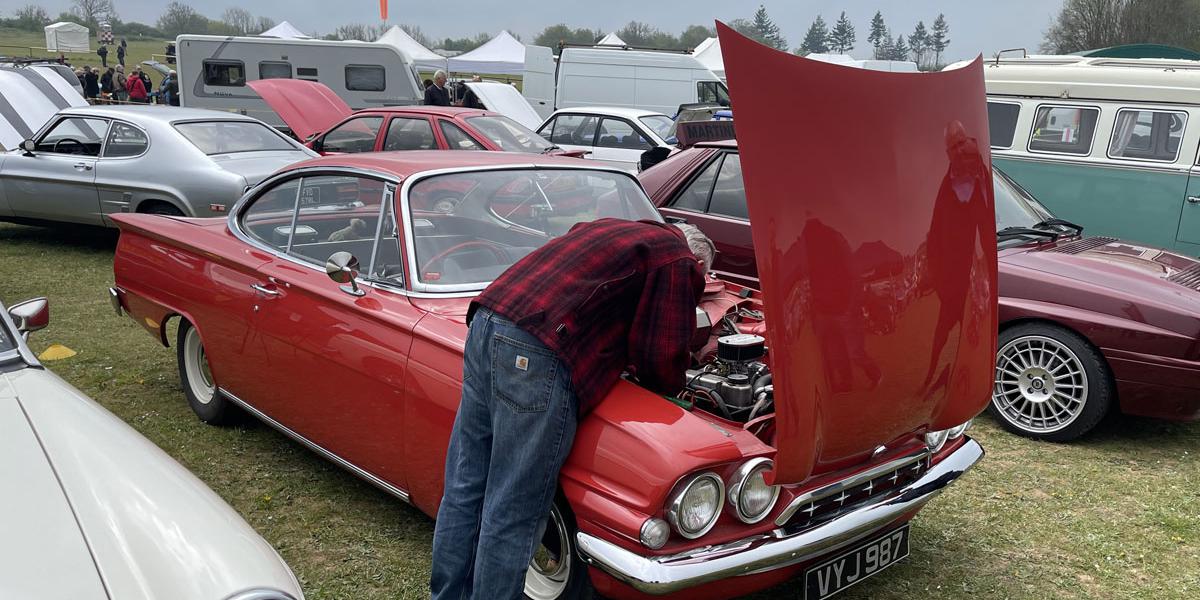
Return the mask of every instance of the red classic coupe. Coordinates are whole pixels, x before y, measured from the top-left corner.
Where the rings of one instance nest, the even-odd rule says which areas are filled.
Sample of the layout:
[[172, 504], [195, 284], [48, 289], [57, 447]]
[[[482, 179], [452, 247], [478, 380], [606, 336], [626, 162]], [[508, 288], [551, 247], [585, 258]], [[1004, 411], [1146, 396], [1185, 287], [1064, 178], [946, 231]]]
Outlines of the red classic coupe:
[[[1104, 237], [1083, 237], [1079, 227], [1053, 217], [1035, 198], [997, 169], [993, 169], [999, 256], [999, 341], [991, 411], [1010, 432], [1052, 441], [1070, 441], [1090, 431], [1111, 412], [1176, 420], [1200, 419], [1200, 280], [1200, 261], [1164, 250]], [[638, 176], [662, 214], [694, 223], [712, 238], [719, 252], [713, 268], [722, 278], [757, 287], [758, 275], [737, 141], [704, 143], [677, 153]], [[896, 255], [889, 268], [896, 273], [904, 267]]]
[[[529, 598], [577, 598], [590, 589], [613, 598], [729, 598], [795, 579], [809, 600], [825, 599], [908, 556], [910, 518], [983, 456], [983, 449], [964, 432], [987, 402], [996, 327], [993, 219], [989, 190], [966, 204], [918, 177], [884, 181], [894, 217], [885, 226], [838, 210], [846, 199], [835, 194], [803, 214], [766, 193], [753, 209], [773, 225], [756, 231], [780, 256], [816, 257], [795, 232], [818, 230], [822, 239], [887, 246], [874, 269], [890, 269], [895, 254], [903, 272], [889, 294], [871, 296], [868, 321], [830, 301], [863, 277], [836, 260], [802, 260], [764, 280], [762, 292], [712, 278], [697, 310], [694, 362], [677, 397], [663, 398], [623, 378], [581, 423], [540, 548], [530, 563], [524, 591]], [[579, 160], [508, 153], [416, 151], [329, 156], [289, 166], [246, 194], [226, 220], [117, 215], [121, 233], [114, 262], [113, 304], [168, 346], [168, 320], [179, 321], [176, 351], [186, 399], [201, 420], [216, 424], [247, 411], [377, 486], [435, 516], [440, 500], [447, 442], [460, 397], [466, 311], [472, 298], [514, 262], [580, 222], [601, 218], [660, 219], [634, 176]], [[979, 63], [963, 71], [850, 82], [862, 99], [830, 106], [915, 141], [907, 149], [939, 173], [954, 162], [944, 151], [941, 133], [949, 122], [965, 135], [987, 136]], [[819, 88], [846, 84], [821, 66], [810, 74], [796, 56], [751, 57], [753, 43], [721, 29], [730, 74], [756, 64]], [[877, 92], [924, 105], [923, 116], [884, 128], [890, 117], [869, 109]], [[920, 258], [931, 235], [966, 259], [941, 269]], [[954, 223], [928, 221], [928, 213], [965, 209]], [[936, 326], [944, 335], [935, 343], [914, 347], [905, 340], [928, 335]], [[786, 181], [764, 167], [767, 186]]]

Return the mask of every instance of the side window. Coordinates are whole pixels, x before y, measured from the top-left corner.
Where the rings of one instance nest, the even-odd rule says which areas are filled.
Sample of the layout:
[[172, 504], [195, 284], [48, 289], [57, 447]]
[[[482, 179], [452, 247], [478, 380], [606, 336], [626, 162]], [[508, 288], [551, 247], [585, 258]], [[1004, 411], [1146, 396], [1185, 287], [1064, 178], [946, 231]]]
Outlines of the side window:
[[558, 116], [554, 125], [550, 141], [555, 144], [590, 146], [594, 144], [595, 135], [598, 119], [594, 116], [569, 114]]
[[311, 81], [319, 81], [318, 68], [310, 68], [298, 67], [296, 70], [296, 78]]
[[297, 201], [300, 179], [293, 179], [279, 183], [258, 196], [243, 212], [240, 218], [241, 228], [252, 237], [265, 244], [282, 252], [286, 249], [290, 239], [292, 221]]
[[377, 65], [346, 65], [345, 70], [345, 85], [347, 90], [354, 91], [372, 91], [377, 92], [386, 90], [386, 72], [383, 66]]
[[646, 150], [653, 146], [635, 130], [631, 124], [623, 120], [607, 118], [601, 120], [597, 147]]
[[397, 117], [390, 120], [383, 148], [384, 151], [404, 150], [438, 149], [429, 120], [424, 118], [407, 118]]
[[374, 179], [337, 175], [324, 175], [302, 178], [299, 196], [298, 209], [288, 251], [293, 256], [322, 267], [331, 254], [341, 251], [348, 251], [360, 260], [360, 267], [364, 274], [368, 272], [381, 212], [385, 183]]
[[542, 125], [536, 132], [545, 139], [551, 142], [552, 134], [555, 125], [556, 119], [551, 119], [551, 120]]
[[328, 152], [357, 153], [373, 151], [378, 134], [383, 122], [383, 117], [361, 117], [347, 121], [326, 134], [322, 141], [321, 150]]
[[245, 85], [245, 67], [243, 61], [207, 59], [203, 61], [204, 77], [205, 84], [211, 86], [241, 87]]
[[97, 119], [77, 117], [68, 117], [58, 122], [37, 142], [36, 147], [37, 151], [54, 153], [96, 157], [100, 155], [104, 138], [108, 128], [108, 121], [101, 119]]
[[743, 219], [748, 219], [748, 212], [740, 162], [740, 155], [735, 153], [728, 153], [725, 157], [714, 185], [708, 212], [714, 214]]
[[275, 79], [277, 78], [288, 79], [292, 78], [292, 67], [290, 63], [279, 61], [264, 61], [259, 63], [259, 79]]
[[1006, 149], [1011, 148], [1013, 143], [1017, 121], [1020, 112], [1021, 106], [1017, 104], [994, 102], [987, 102], [990, 134], [990, 144], [991, 148]]
[[1094, 136], [1096, 123], [1100, 111], [1094, 108], [1061, 106], [1042, 106], [1038, 108], [1029, 147], [1029, 151], [1085, 155], [1089, 154]]
[[448, 121], [440, 120], [439, 125], [446, 140], [450, 150], [484, 150], [484, 148], [457, 125]]
[[707, 212], [709, 200], [723, 156], [717, 156], [708, 165], [675, 199], [672, 204], [672, 208], [701, 212]]
[[1178, 156], [1180, 143], [1184, 132], [1187, 114], [1183, 112], [1153, 111], [1148, 110], [1123, 109], [1118, 112], [1108, 151], [1108, 157], [1170, 162], [1174, 162]]
[[104, 149], [104, 157], [109, 158], [131, 157], [141, 155], [148, 148], [148, 138], [142, 130], [127, 124], [119, 122], [113, 122]]

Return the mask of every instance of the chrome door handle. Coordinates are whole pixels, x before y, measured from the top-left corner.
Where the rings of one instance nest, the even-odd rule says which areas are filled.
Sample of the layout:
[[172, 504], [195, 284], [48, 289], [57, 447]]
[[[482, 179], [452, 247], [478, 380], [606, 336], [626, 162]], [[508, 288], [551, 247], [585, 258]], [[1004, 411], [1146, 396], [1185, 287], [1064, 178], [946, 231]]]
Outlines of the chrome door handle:
[[1200, 204], [1200, 196], [1189, 196], [1186, 198], [1187, 202], [1194, 204]]
[[87, 163], [76, 163], [74, 166], [75, 169], [79, 171], [89, 171], [93, 169], [93, 166]]
[[264, 295], [273, 297], [281, 295], [281, 293], [279, 290], [273, 289], [268, 288], [261, 284], [251, 284], [250, 287], [254, 290]]

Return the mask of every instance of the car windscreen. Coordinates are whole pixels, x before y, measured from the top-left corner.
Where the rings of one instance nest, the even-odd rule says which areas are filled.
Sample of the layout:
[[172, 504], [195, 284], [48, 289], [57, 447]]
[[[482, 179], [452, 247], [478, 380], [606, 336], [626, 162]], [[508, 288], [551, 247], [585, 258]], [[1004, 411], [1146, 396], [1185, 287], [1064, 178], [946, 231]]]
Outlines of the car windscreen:
[[1013, 227], [1031, 227], [1054, 216], [1026, 191], [1012, 181], [998, 169], [994, 169], [994, 192], [997, 230]]
[[632, 177], [623, 173], [582, 169], [509, 169], [451, 173], [422, 179], [413, 184], [405, 196], [409, 232], [418, 281], [425, 286], [453, 286], [455, 290], [482, 289], [511, 265], [556, 237], [565, 234], [576, 224], [605, 218], [662, 220], [640, 186]]
[[175, 129], [203, 152], [208, 155], [263, 151], [301, 151], [298, 147], [290, 142], [279, 133], [264, 124], [244, 121], [209, 121], [179, 123], [175, 124]]
[[536, 153], [542, 153], [554, 146], [531, 130], [506, 117], [498, 115], [469, 117], [465, 120], [482, 134], [499, 146], [501, 150], [506, 151]]
[[672, 136], [671, 131], [675, 124], [671, 118], [663, 115], [642, 116], [639, 120], [652, 131], [661, 139], [665, 140]]

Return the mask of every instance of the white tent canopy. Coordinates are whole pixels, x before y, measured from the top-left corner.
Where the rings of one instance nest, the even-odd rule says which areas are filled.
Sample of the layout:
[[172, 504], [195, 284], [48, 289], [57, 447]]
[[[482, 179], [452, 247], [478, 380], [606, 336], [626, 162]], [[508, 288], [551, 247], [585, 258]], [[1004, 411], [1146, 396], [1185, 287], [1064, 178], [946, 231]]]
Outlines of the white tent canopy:
[[610, 32], [595, 44], [598, 46], [626, 46], [627, 44], [614, 32]]
[[506, 31], [501, 31], [495, 37], [474, 50], [449, 59], [449, 70], [453, 72], [489, 74], [519, 74], [524, 72], [526, 46]]
[[719, 40], [714, 37], [710, 37], [697, 46], [693, 52], [693, 57], [710, 70], [722, 79], [725, 79], [724, 65]]
[[87, 27], [71, 22], [58, 22], [45, 26], [46, 50], [53, 52], [90, 52], [90, 31]]
[[311, 36], [305, 34], [297, 28], [292, 25], [287, 21], [283, 21], [258, 35], [262, 37], [270, 37], [286, 39], [312, 39]]
[[437, 69], [447, 69], [447, 59], [427, 48], [413, 38], [399, 26], [394, 26], [375, 41], [395, 47], [412, 60], [413, 64], [420, 69], [432, 70]]

